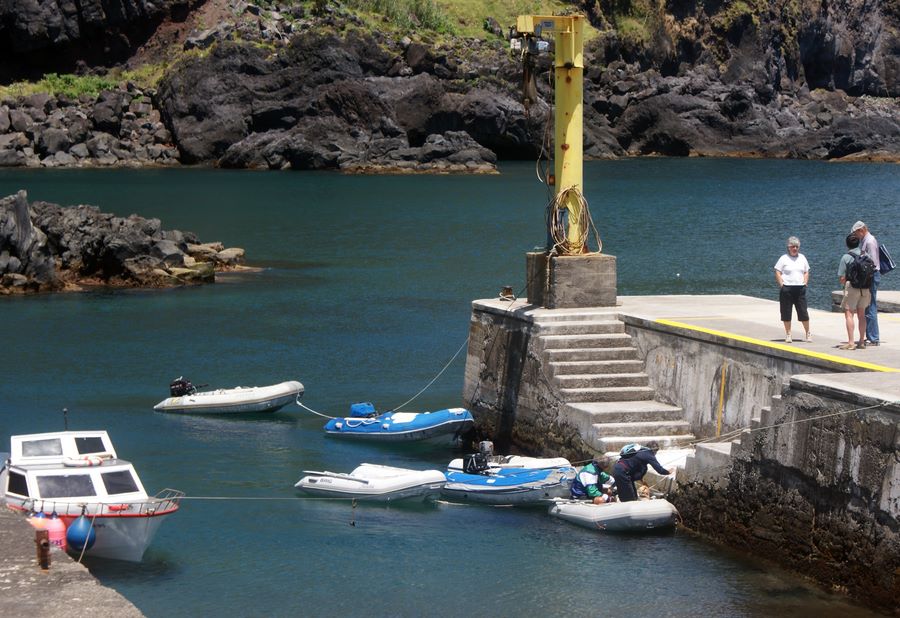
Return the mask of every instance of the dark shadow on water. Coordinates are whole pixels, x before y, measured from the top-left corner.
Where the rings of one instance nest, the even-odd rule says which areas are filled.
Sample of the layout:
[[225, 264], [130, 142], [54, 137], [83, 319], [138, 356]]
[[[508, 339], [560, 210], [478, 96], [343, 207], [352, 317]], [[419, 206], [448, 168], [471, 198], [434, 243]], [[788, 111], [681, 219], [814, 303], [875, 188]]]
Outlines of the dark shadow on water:
[[154, 415], [174, 425], [178, 425], [190, 429], [202, 429], [213, 430], [224, 425], [231, 424], [278, 425], [295, 425], [299, 422], [296, 417], [281, 411], [272, 413], [212, 414], [197, 414], [173, 413], [154, 411]]
[[133, 562], [85, 556], [81, 563], [87, 567], [90, 573], [106, 585], [113, 585], [120, 582], [130, 581], [149, 581], [159, 578], [168, 578], [178, 574], [182, 568], [164, 551], [154, 550], [151, 546], [145, 554], [144, 559], [140, 562]]
[[426, 456], [444, 453], [457, 454], [470, 452], [450, 436], [435, 437], [427, 440], [395, 441], [381, 441], [367, 437], [362, 439], [328, 434], [324, 435], [330, 441], [339, 442], [343, 444], [357, 444], [375, 448], [381, 450], [398, 453], [405, 455], [415, 455]]

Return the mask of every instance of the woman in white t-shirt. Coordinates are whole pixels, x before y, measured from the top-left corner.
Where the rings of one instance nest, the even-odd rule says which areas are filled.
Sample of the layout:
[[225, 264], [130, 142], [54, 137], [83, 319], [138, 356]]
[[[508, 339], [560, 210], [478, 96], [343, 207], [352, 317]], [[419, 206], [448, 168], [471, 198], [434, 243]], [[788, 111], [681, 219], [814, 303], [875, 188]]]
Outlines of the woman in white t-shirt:
[[810, 343], [812, 339], [810, 332], [806, 293], [810, 272], [809, 265], [804, 255], [799, 252], [800, 242], [797, 237], [791, 236], [787, 241], [787, 253], [781, 256], [774, 267], [776, 281], [780, 289], [779, 299], [780, 305], [781, 319], [784, 325], [786, 343], [792, 343], [791, 330], [793, 308], [796, 308], [798, 320], [802, 322], [805, 332], [805, 340]]

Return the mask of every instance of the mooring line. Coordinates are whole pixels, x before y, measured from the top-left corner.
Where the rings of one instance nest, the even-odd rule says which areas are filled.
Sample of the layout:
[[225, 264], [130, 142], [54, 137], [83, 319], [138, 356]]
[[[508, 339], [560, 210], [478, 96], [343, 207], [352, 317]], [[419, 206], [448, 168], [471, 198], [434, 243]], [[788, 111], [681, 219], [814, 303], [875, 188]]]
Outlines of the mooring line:
[[722, 442], [738, 436], [744, 433], [751, 433], [774, 428], [807, 422], [864, 411], [881, 407], [886, 407], [892, 405], [900, 405], [900, 401], [895, 401], [891, 402], [883, 402], [869, 406], [801, 419], [797, 419], [754, 428], [750, 427], [745, 427], [731, 431], [717, 437], [712, 437], [694, 441], [689, 444], [694, 445], [712, 442]]
[[299, 399], [300, 397], [299, 392], [295, 400], [295, 403], [302, 408], [312, 413], [321, 417], [333, 420], [341, 417], [335, 417], [324, 414], [312, 409], [301, 403]]
[[393, 408], [394, 411], [398, 411], [416, 399], [432, 385], [446, 370], [453, 362], [468, 343], [468, 335], [459, 348], [451, 358], [430, 382], [424, 386], [421, 390], [408, 400], [400, 405]]

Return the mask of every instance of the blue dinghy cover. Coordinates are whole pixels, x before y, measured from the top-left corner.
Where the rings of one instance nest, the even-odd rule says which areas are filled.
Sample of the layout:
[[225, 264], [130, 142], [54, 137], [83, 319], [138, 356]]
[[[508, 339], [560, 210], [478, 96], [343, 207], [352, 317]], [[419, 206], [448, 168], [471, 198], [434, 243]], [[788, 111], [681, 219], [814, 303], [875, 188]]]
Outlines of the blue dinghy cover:
[[368, 437], [380, 440], [411, 440], [426, 439], [446, 434], [457, 434], [469, 430], [474, 424], [474, 420], [470, 412], [462, 408], [452, 408], [432, 412], [412, 413], [391, 411], [375, 416], [335, 418], [327, 422], [324, 428], [329, 435]]
[[472, 486], [495, 487], [511, 487], [544, 481], [553, 473], [559, 470], [569, 470], [561, 466], [560, 468], [537, 469], [504, 469], [492, 474], [470, 474], [462, 472], [451, 471], [445, 472], [448, 482], [455, 483], [464, 483]]
[[375, 406], [370, 402], [358, 402], [350, 405], [350, 412], [349, 416], [355, 418], [365, 418], [376, 414]]

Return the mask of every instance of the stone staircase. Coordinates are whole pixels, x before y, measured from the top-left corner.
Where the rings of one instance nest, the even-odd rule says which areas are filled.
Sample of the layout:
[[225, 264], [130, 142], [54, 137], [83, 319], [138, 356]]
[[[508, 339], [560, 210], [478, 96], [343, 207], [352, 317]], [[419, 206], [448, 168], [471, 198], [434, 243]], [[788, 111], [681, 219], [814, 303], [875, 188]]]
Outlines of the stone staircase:
[[649, 386], [649, 378], [644, 371], [644, 365], [624, 328], [624, 323], [608, 312], [580, 311], [543, 316], [536, 320], [536, 332], [545, 362], [562, 398], [566, 403], [563, 414], [578, 427], [588, 443], [601, 452], [612, 452], [631, 442], [645, 443], [651, 439], [657, 440], [663, 448], [685, 446], [694, 439], [681, 408], [656, 401], [654, 389]]

